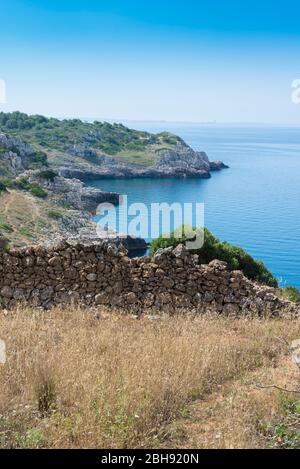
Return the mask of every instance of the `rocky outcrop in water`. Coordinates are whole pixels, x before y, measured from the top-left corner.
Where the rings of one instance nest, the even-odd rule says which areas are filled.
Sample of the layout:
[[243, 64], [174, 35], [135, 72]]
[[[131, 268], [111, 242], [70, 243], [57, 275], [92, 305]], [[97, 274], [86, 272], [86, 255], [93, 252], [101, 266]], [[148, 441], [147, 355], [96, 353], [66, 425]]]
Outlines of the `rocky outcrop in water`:
[[79, 165], [75, 161], [66, 165], [62, 165], [57, 168], [60, 175], [67, 178], [76, 178], [85, 181], [104, 178], [160, 178], [179, 177], [210, 178], [210, 172], [227, 168], [229, 167], [220, 161], [210, 162], [205, 152], [199, 152], [195, 151], [179, 138], [176, 147], [172, 148], [164, 148], [153, 150], [155, 164], [148, 166], [144, 166], [136, 164], [125, 163], [118, 157], [112, 157], [99, 153], [85, 145], [77, 145], [72, 147], [68, 151], [75, 156], [96, 161], [92, 167], [87, 165], [83, 166]]
[[[195, 151], [180, 137], [169, 132], [152, 133], [131, 129], [120, 123], [97, 122], [84, 122], [78, 119], [68, 120], [60, 120], [43, 116], [31, 116], [18, 112], [12, 113], [0, 113], [0, 127], [3, 132], [2, 137], [3, 144], [9, 152], [4, 152], [14, 175], [29, 167], [26, 161], [26, 155], [33, 156], [33, 162], [39, 164], [47, 162], [50, 167], [54, 168], [64, 177], [86, 180], [104, 177], [115, 178], [147, 177], [151, 178], [172, 177], [189, 177], [206, 178], [210, 177], [210, 171], [225, 168], [224, 164], [220, 162], [210, 162], [206, 154], [200, 151]], [[15, 138], [15, 135], [27, 142], [27, 144]], [[3, 157], [0, 145], [0, 159]], [[30, 146], [31, 142], [35, 149]]]
[[210, 164], [210, 171], [220, 171], [220, 170], [229, 168], [228, 166], [221, 161], [217, 160], [219, 161], [212, 161], [208, 164]]

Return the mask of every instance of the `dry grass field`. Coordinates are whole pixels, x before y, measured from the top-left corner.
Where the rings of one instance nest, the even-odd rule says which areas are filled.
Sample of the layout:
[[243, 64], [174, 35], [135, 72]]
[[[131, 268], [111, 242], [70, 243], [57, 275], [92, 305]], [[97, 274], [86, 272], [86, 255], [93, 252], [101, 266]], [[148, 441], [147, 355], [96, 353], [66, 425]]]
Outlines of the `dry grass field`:
[[0, 337], [6, 344], [6, 363], [0, 365], [0, 448], [70, 448], [89, 447], [134, 448], [138, 447], [233, 448], [300, 447], [300, 395], [283, 392], [274, 388], [259, 389], [258, 384], [295, 388], [299, 382], [299, 371], [291, 360], [285, 343], [300, 337], [300, 320], [283, 319], [231, 318], [214, 315], [192, 316], [145, 316], [138, 318], [108, 310], [79, 310], [71, 307], [47, 312], [24, 308], [14, 312], [0, 312]]
[[10, 190], [0, 195], [0, 235], [4, 235], [15, 247], [27, 245], [38, 240], [47, 240], [49, 237], [49, 233], [55, 234], [58, 230], [57, 222], [48, 216], [47, 212], [51, 207], [48, 203], [25, 192], [21, 191]]

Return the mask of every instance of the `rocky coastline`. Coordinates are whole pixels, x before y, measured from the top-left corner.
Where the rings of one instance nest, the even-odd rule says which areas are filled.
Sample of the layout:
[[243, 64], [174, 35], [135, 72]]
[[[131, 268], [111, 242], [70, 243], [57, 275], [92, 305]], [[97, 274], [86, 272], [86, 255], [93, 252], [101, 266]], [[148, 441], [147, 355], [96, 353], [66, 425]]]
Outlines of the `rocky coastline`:
[[[116, 158], [112, 158], [107, 156], [102, 156], [101, 165], [95, 165], [92, 167], [79, 165], [74, 162], [57, 167], [59, 175], [66, 178], [75, 178], [85, 182], [98, 179], [155, 178], [192, 178], [207, 179], [211, 177], [211, 172], [228, 168], [228, 166], [221, 161], [209, 161], [205, 152], [196, 152], [185, 144], [176, 150], [162, 150], [157, 153], [158, 159], [155, 165], [147, 167], [121, 162]], [[85, 153], [85, 150], [76, 151], [82, 158]]]
[[97, 225], [91, 217], [96, 214], [97, 208], [99, 204], [107, 202], [115, 205], [119, 205], [119, 194], [114, 192], [104, 191], [86, 185], [78, 179], [67, 179], [61, 176], [56, 175], [51, 179], [43, 177], [43, 172], [37, 171], [27, 171], [21, 176], [27, 178], [30, 183], [37, 183], [41, 188], [47, 192], [47, 198], [53, 206], [62, 207], [67, 207], [65, 213], [60, 216], [59, 224], [61, 229], [57, 234], [55, 238], [58, 242], [70, 237], [73, 241], [96, 242], [100, 240], [108, 240], [117, 247], [123, 244], [129, 252], [131, 254], [138, 252], [142, 254], [146, 252], [148, 245], [144, 239], [128, 235], [121, 236], [121, 234]]
[[[106, 202], [118, 205], [120, 194], [90, 187], [87, 182], [98, 179], [137, 178], [192, 178], [207, 179], [211, 177], [211, 172], [226, 169], [227, 165], [220, 161], [210, 161], [205, 152], [194, 150], [178, 136], [165, 132], [154, 134], [132, 130], [118, 124], [96, 123], [90, 124], [79, 121], [61, 121], [17, 113], [5, 115], [6, 132], [0, 130], [0, 177], [20, 182], [16, 190], [23, 190], [24, 182], [27, 187], [33, 185], [45, 194], [49, 206], [61, 210], [57, 217], [57, 240], [70, 236], [76, 236], [94, 239], [96, 234], [96, 226], [92, 218], [99, 204]], [[108, 233], [104, 228], [100, 237], [111, 239], [114, 244], [119, 245], [121, 239], [130, 252], [137, 250], [144, 252], [147, 248], [147, 242], [131, 237], [123, 238], [117, 233]], [[53, 238], [53, 229], [48, 235]], [[120, 150], [115, 154], [115, 147]]]

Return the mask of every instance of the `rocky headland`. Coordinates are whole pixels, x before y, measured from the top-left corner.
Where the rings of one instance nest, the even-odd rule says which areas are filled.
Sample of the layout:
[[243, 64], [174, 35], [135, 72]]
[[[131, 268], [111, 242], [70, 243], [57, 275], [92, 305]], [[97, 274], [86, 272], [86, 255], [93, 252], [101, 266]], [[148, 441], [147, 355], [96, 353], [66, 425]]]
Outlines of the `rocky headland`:
[[0, 113], [0, 149], [2, 173], [6, 165], [6, 172], [14, 175], [19, 174], [25, 169], [33, 169], [39, 165], [45, 165], [56, 170], [59, 175], [68, 178], [75, 178], [84, 181], [101, 178], [162, 177], [186, 177], [207, 178], [211, 177], [211, 172], [227, 168], [222, 161], [210, 161], [205, 152], [193, 150], [182, 138], [168, 132], [163, 132], [156, 134], [130, 129], [121, 124], [110, 124], [106, 122], [98, 122], [90, 123], [77, 120], [61, 120], [39, 116], [30, 116], [17, 112], [8, 114]]
[[[16, 200], [23, 206], [36, 213], [42, 213], [41, 226], [28, 236], [28, 243], [37, 242], [39, 234], [44, 241], [48, 231], [49, 238], [61, 239], [70, 236], [76, 236], [94, 239], [96, 235], [96, 226], [92, 219], [98, 205], [103, 202], [118, 204], [119, 194], [87, 186], [88, 181], [105, 178], [211, 178], [211, 172], [228, 168], [222, 161], [210, 161], [205, 152], [195, 151], [179, 137], [167, 132], [156, 134], [129, 129], [121, 124], [113, 124], [96, 122], [89, 123], [78, 120], [61, 120], [39, 116], [31, 116], [16, 112], [6, 114], [0, 112], [0, 197], [6, 189], [6, 199], [2, 199], [5, 206], [0, 214], [0, 237], [26, 241], [26, 233], [30, 231], [30, 226], [20, 227], [21, 237], [10, 236], [16, 232], [14, 224], [7, 224], [7, 215], [12, 210]], [[130, 249], [146, 249], [147, 245], [144, 241], [129, 237], [125, 245]], [[117, 233], [109, 233], [103, 229], [103, 238], [112, 238], [114, 243], [119, 244]], [[47, 214], [51, 214], [51, 222], [48, 223]], [[1, 233], [1, 226], [5, 228], [5, 233]], [[44, 200], [35, 200], [32, 195]], [[26, 218], [26, 212], [21, 218]]]
[[[80, 164], [74, 162], [57, 167], [59, 174], [66, 178], [76, 178], [85, 181], [106, 178], [172, 178], [176, 177], [180, 178], [185, 177], [210, 179], [212, 171], [218, 171], [229, 167], [220, 161], [210, 162], [205, 152], [196, 152], [181, 140], [175, 149], [160, 149], [155, 151], [156, 160], [153, 165], [147, 166], [125, 162], [117, 158], [113, 158], [106, 155], [98, 155], [99, 163], [94, 167], [86, 166], [84, 167]], [[87, 149], [82, 147], [76, 149], [76, 156], [83, 158], [86, 153]]]

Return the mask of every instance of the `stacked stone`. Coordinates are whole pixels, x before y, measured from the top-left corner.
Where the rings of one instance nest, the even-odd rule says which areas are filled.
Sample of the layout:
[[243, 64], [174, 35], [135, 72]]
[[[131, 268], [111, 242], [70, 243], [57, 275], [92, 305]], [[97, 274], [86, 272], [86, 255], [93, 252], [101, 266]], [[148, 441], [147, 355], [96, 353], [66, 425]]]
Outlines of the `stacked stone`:
[[104, 241], [82, 242], [67, 240], [53, 246], [37, 246], [0, 252], [0, 302], [3, 307], [10, 308], [21, 302], [46, 308], [68, 303], [77, 303], [87, 305], [108, 305], [141, 312], [151, 308], [157, 309], [199, 311], [211, 310], [221, 313], [269, 313], [276, 315], [288, 307], [296, 312], [296, 306], [277, 297], [274, 289], [259, 285], [249, 280], [239, 271], [229, 271], [226, 263], [216, 260], [206, 265], [198, 265], [198, 257], [181, 245], [157, 251], [154, 257], [128, 258], [126, 249], [121, 245], [117, 247]]

